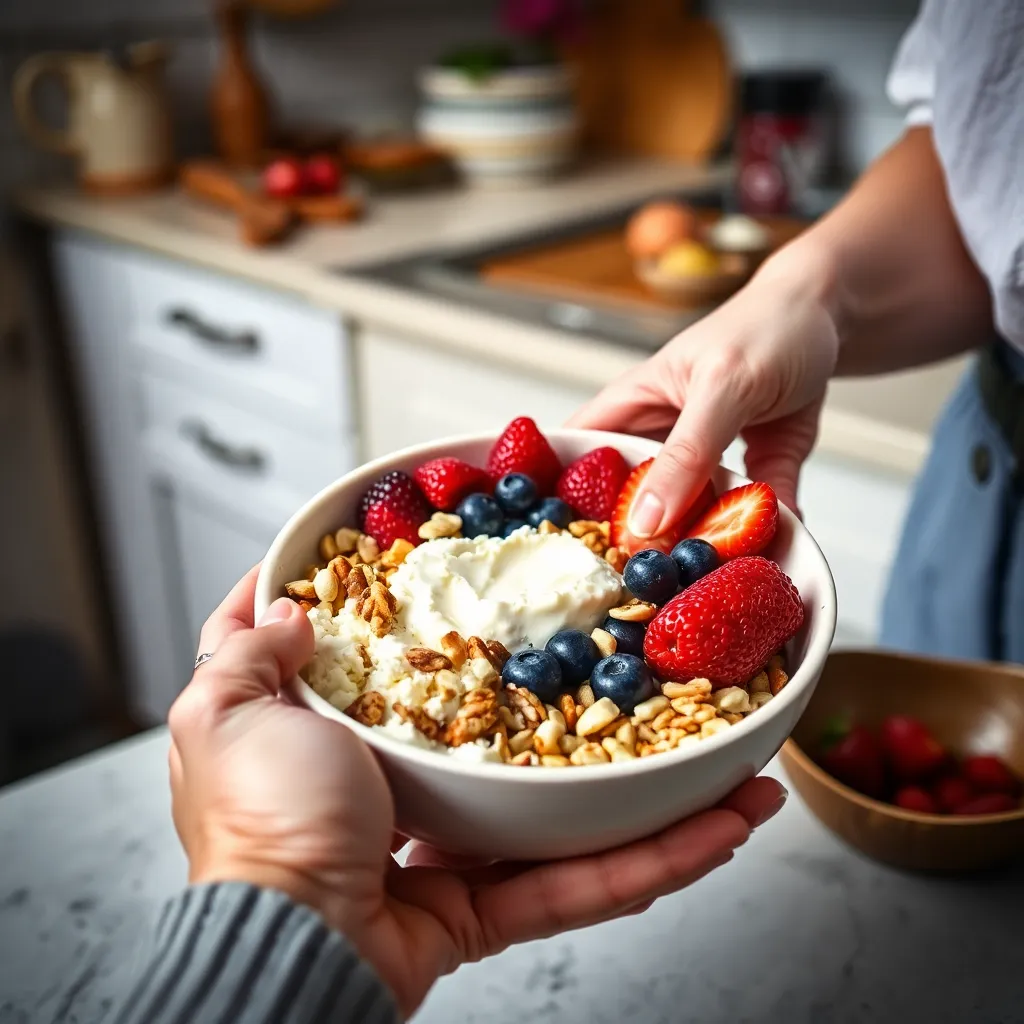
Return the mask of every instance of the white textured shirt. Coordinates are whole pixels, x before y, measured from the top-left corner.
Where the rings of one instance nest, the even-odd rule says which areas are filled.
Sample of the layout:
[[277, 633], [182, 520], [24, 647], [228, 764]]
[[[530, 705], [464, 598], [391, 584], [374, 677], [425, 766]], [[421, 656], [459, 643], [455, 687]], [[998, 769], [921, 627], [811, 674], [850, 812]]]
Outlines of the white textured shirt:
[[891, 100], [906, 110], [909, 125], [931, 125], [937, 153], [943, 166], [953, 210], [968, 249], [992, 290], [996, 330], [1017, 348], [1024, 351], [1024, 0], [924, 0], [917, 17], [902, 39], [887, 85]]

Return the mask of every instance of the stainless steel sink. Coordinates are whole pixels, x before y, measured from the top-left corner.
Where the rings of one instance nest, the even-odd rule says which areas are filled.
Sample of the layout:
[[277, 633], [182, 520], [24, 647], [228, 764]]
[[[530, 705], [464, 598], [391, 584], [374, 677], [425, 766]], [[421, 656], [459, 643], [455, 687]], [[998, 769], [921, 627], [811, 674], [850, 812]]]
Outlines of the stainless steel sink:
[[[485, 261], [624, 224], [639, 204], [635, 203], [600, 214], [480, 246], [448, 252], [430, 251], [401, 260], [353, 268], [338, 268], [337, 272], [385, 283], [452, 302], [458, 302], [487, 313], [575, 335], [585, 335], [650, 351], [658, 348], [672, 336], [704, 315], [708, 310], [663, 311], [653, 305], [648, 309], [611, 299], [607, 302], [577, 302], [495, 284], [482, 278], [478, 269]], [[685, 193], [678, 197], [694, 206], [713, 207], [721, 205], [720, 193]]]

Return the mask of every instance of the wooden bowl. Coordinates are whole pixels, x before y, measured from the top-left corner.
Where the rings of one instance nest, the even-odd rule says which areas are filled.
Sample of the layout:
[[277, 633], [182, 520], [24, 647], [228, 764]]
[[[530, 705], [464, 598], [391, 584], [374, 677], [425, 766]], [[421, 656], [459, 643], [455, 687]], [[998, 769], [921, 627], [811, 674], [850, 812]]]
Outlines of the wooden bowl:
[[1024, 667], [929, 659], [872, 651], [832, 652], [805, 713], [780, 754], [793, 786], [815, 816], [836, 835], [870, 857], [903, 869], [933, 872], [969, 872], [990, 868], [1024, 857], [1024, 806], [1007, 813], [977, 816], [948, 816], [912, 812], [862, 795], [833, 778], [811, 759], [828, 720], [840, 714], [874, 729], [888, 714], [911, 714], [926, 724], [941, 743], [957, 755], [988, 753], [1000, 756], [1019, 776], [1024, 777]]
[[751, 268], [745, 258], [728, 256], [722, 258], [719, 272], [714, 274], [684, 276], [666, 273], [658, 268], [657, 262], [645, 260], [637, 261], [635, 271], [640, 280], [653, 292], [661, 298], [687, 306], [707, 305], [722, 301], [739, 289], [750, 278]]

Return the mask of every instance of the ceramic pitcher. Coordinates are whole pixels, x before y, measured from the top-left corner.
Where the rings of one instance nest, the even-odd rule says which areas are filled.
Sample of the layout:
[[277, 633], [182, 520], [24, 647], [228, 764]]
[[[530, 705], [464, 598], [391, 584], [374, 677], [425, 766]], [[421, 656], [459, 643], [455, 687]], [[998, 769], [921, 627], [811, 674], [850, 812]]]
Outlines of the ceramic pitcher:
[[[167, 50], [157, 42], [132, 45], [118, 55], [99, 53], [43, 53], [30, 58], [17, 71], [13, 84], [14, 110], [25, 132], [38, 146], [77, 158], [81, 183], [87, 190], [109, 194], [124, 194], [151, 190], [168, 182], [173, 172], [173, 148], [170, 112], [163, 79]], [[37, 114], [33, 92], [36, 82], [49, 74], [62, 81], [67, 99], [66, 129], [61, 130], [45, 125]]]

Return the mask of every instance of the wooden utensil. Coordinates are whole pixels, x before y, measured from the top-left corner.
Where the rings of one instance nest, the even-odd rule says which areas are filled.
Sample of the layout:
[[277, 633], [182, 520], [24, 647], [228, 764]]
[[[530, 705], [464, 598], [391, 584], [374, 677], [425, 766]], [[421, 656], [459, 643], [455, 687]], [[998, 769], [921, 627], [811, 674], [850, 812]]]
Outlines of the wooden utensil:
[[584, 142], [600, 150], [693, 162], [707, 160], [724, 138], [731, 113], [733, 90], [728, 54], [723, 38], [712, 21], [690, 16], [681, 0], [632, 0], [595, 6], [584, 41], [566, 56], [576, 71]]
[[235, 211], [239, 218], [242, 238], [247, 244], [261, 246], [281, 240], [293, 226], [297, 216], [296, 212], [285, 203], [261, 195], [246, 188], [237, 177], [216, 163], [207, 161], [194, 161], [182, 165], [179, 174], [179, 180], [186, 191], [195, 196]]
[[906, 869], [939, 872], [977, 871], [1024, 857], [1024, 807], [1003, 814], [971, 817], [921, 814], [863, 796], [832, 777], [812, 760], [830, 719], [840, 715], [873, 729], [889, 714], [912, 714], [923, 722], [943, 745], [956, 754], [992, 753], [1002, 758], [1018, 775], [1024, 777], [1024, 667], [943, 660], [873, 651], [842, 651], [831, 654], [810, 703], [782, 752], [782, 762], [793, 784], [813, 814], [835, 834], [870, 857]]

